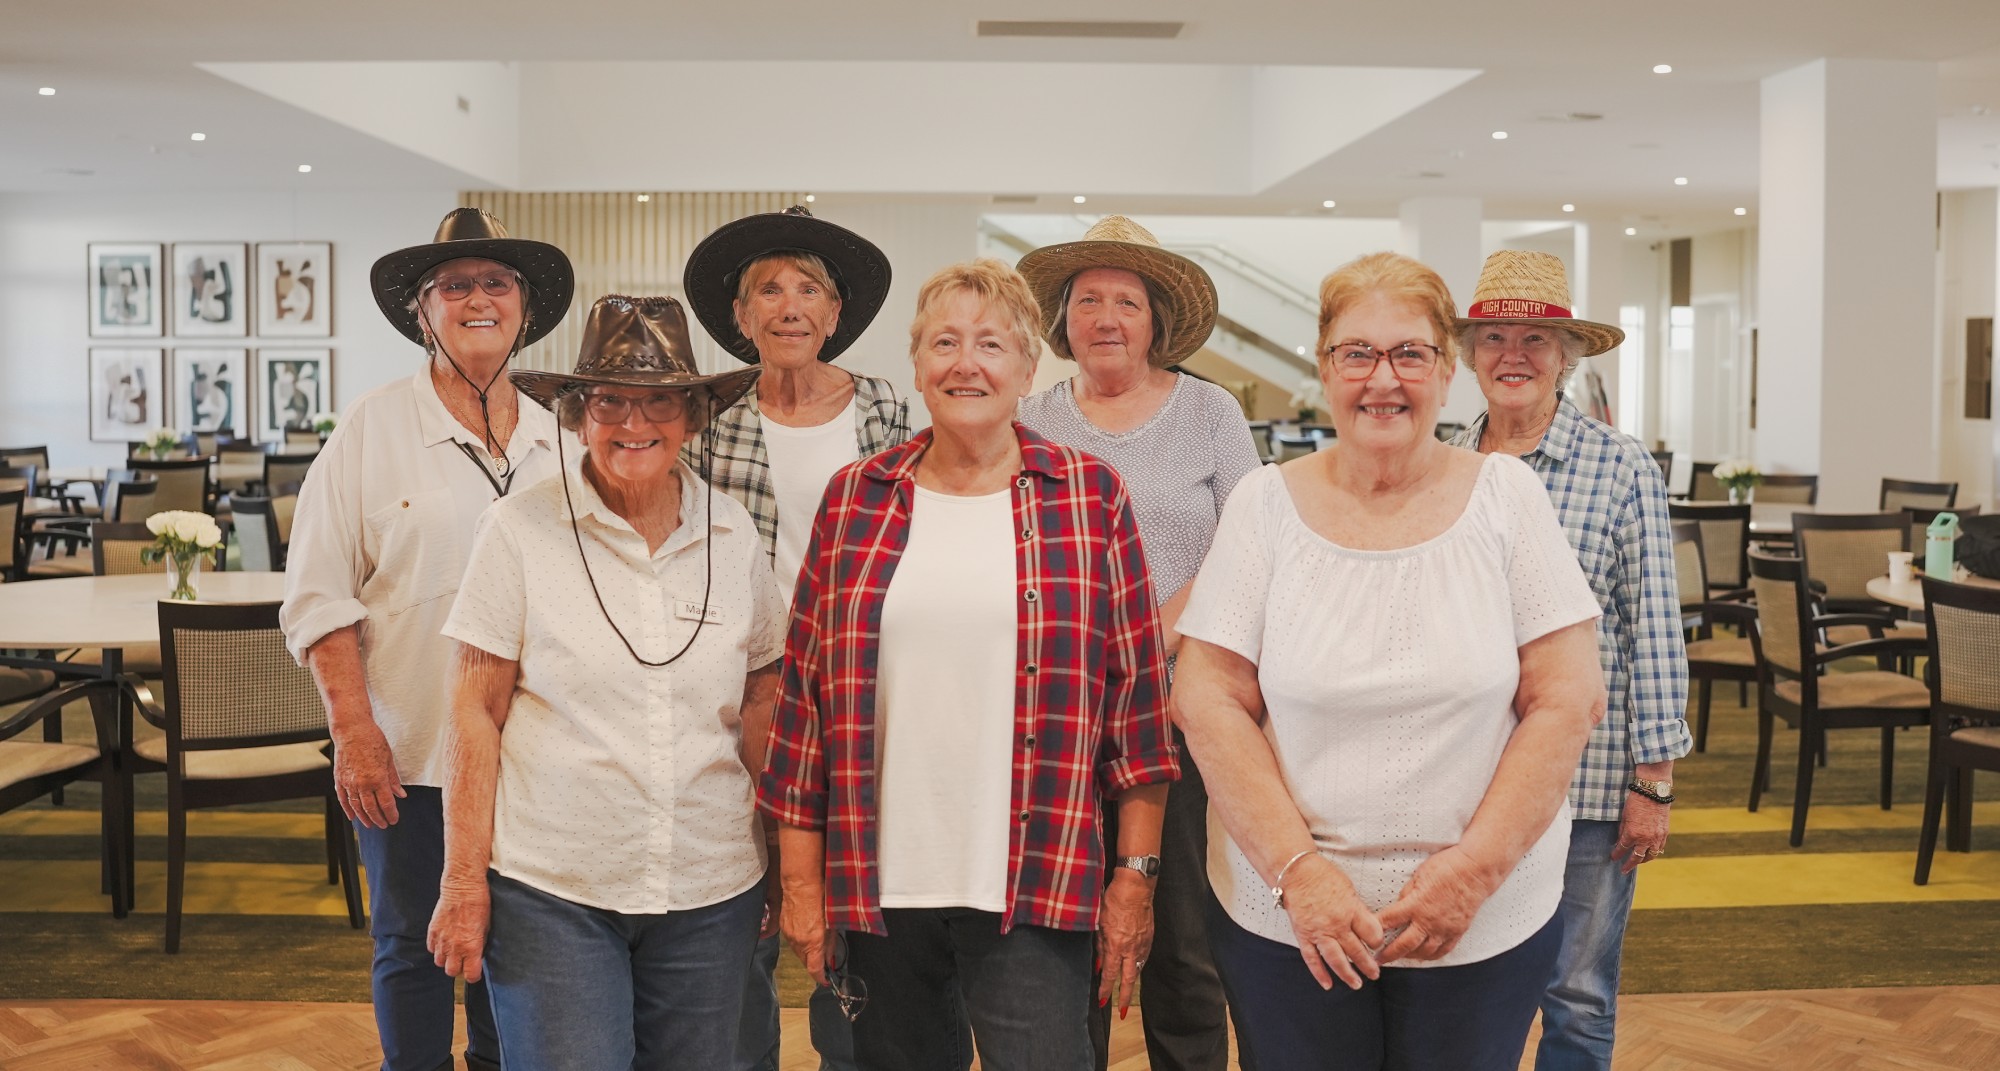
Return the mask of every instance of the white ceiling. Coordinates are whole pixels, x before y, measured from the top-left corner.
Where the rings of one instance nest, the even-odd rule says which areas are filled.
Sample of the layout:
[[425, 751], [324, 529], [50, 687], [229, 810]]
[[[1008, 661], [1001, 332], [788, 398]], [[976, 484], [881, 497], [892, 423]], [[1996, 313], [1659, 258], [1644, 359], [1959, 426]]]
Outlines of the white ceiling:
[[[1057, 115], [1044, 103], [991, 133], [997, 151], [1015, 152], [1058, 123], [1094, 122], [1095, 149], [1063, 148], [1147, 160], [1164, 118], [1193, 112], [1170, 92], [1131, 92], [1159, 82], [1122, 64], [1464, 68], [1485, 72], [1353, 139], [1259, 193], [1207, 193], [1170, 183], [1092, 190], [1091, 209], [1146, 212], [1317, 213], [1321, 198], [1337, 198], [1339, 215], [1393, 216], [1397, 202], [1418, 195], [1482, 196], [1489, 218], [1547, 218], [1567, 201], [1587, 215], [1666, 234], [1734, 225], [1733, 206], [1756, 207], [1758, 80], [1823, 56], [1939, 61], [1940, 185], [2000, 185], [2000, 4], [1990, 0], [1686, 0], [1672, 3], [1428, 0], [1396, 4], [1091, 0], [1065, 5], [1008, 0], [662, 5], [655, 0], [491, 1], [478, 5], [346, 0], [318, 6], [227, 0], [190, 4], [148, 0], [8, 0], [0, 64], [0, 191], [80, 190], [457, 188], [492, 184], [493, 168], [448, 165], [205, 72], [196, 63], [516, 61], [519, 68], [603, 60], [745, 64], [706, 92], [634, 93], [579, 117], [684, 154], [720, 153], [715, 128], [792, 148], [806, 160], [832, 139], [926, 139], [936, 135], [842, 108], [841, 96], [774, 74], [774, 61], [899, 62], [925, 68], [911, 95], [982, 94], [981, 115], [1023, 92], [1005, 76], [1019, 64], [1078, 64], [1076, 112]], [[1169, 41], [982, 40], [971, 33], [975, 19], [1048, 17], [1186, 19], [1183, 37]], [[1067, 207], [1069, 189], [1014, 186], [984, 192], [1042, 194], [1042, 208]], [[610, 165], [619, 147], [603, 144], [605, 188], [632, 188], [631, 176]], [[1143, 114], [1146, 139], [1123, 139], [1120, 112]], [[1574, 111], [1603, 114], [1595, 123], [1546, 121]], [[1007, 179], [1066, 173], [1057, 161]], [[524, 125], [520, 159], [533, 161], [533, 127]], [[1212, 130], [1192, 121], [1187, 135], [1199, 144]], [[412, 102], [419, 137], [429, 114]], [[956, 131], [955, 147], [982, 132]]]

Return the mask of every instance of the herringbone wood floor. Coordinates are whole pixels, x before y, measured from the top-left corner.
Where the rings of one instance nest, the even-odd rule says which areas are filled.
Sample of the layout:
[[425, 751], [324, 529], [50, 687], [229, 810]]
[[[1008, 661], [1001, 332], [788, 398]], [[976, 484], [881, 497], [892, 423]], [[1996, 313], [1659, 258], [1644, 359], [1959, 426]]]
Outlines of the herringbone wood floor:
[[[1628, 996], [1622, 1000], [1617, 1071], [1784, 1071], [1926, 1071], [2000, 1068], [2000, 987], [1951, 987]], [[10, 1071], [193, 1071], [364, 1071], [379, 1062], [371, 1011], [363, 1005], [198, 1002], [63, 1001], [0, 1003], [0, 1066]], [[1111, 1071], [1143, 1071], [1146, 1064], [1137, 1014], [1114, 1028]], [[807, 1071], [818, 1064], [805, 1042], [804, 1011], [787, 1010], [783, 1071]], [[1523, 1068], [1532, 1066], [1532, 1038]]]

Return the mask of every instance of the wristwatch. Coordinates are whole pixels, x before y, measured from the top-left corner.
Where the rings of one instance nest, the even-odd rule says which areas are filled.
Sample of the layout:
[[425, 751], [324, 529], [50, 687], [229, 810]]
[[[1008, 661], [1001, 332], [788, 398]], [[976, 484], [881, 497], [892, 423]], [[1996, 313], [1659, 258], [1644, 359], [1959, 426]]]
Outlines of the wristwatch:
[[1629, 790], [1657, 803], [1668, 804], [1674, 803], [1673, 788], [1671, 781], [1647, 779], [1634, 775], [1627, 786]]
[[1161, 859], [1159, 855], [1122, 856], [1117, 860], [1116, 867], [1133, 869], [1148, 879], [1157, 877], [1161, 868]]

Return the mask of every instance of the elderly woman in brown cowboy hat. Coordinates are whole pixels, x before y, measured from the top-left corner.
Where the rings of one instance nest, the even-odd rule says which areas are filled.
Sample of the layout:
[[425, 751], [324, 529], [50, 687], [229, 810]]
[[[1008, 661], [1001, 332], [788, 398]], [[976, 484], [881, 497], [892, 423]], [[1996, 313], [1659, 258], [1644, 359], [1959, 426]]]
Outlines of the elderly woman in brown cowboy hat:
[[1521, 457], [1541, 475], [1603, 612], [1597, 624], [1597, 649], [1609, 696], [1606, 716], [1594, 730], [1569, 790], [1573, 817], [1562, 909], [1566, 933], [1554, 980], [1542, 1002], [1543, 1030], [1536, 1065], [1543, 1069], [1610, 1067], [1623, 934], [1635, 890], [1637, 867], [1663, 853], [1668, 831], [1673, 761], [1691, 749], [1684, 717], [1687, 681], [1666, 489], [1659, 469], [1641, 442], [1583, 414], [1563, 390], [1583, 359], [1610, 351], [1624, 339], [1620, 328], [1574, 318], [1563, 263], [1548, 253], [1502, 250], [1488, 257], [1466, 316], [1458, 320], [1462, 359], [1475, 375], [1489, 405], [1454, 444]]
[[[574, 283], [570, 261], [552, 245], [510, 237], [497, 218], [463, 207], [445, 216], [432, 242], [387, 254], [370, 271], [377, 304], [394, 327], [428, 354], [423, 369], [355, 400], [304, 480], [297, 504], [281, 619], [291, 652], [311, 668], [324, 697], [335, 747], [335, 783], [343, 809], [356, 826], [373, 911], [373, 995], [386, 1071], [435, 1071], [452, 1063], [454, 981], [433, 963], [422, 942], [443, 866], [442, 799], [449, 696], [438, 667], [448, 660], [451, 644], [439, 634], [464, 567], [474, 522], [491, 502], [558, 471], [556, 422], [500, 378], [514, 355], [555, 328], [568, 309]], [[468, 1063], [474, 1069], [498, 1066], [499, 1051], [484, 986], [467, 988]]]
[[764, 903], [765, 843], [752, 802], [752, 771], [760, 769], [783, 639], [783, 605], [748, 513], [680, 461], [682, 445], [751, 386], [754, 369], [705, 376], [696, 371], [681, 305], [671, 299], [611, 297], [594, 304], [573, 373], [515, 372], [514, 382], [582, 439], [580, 462], [497, 505], [482, 518], [445, 634], [456, 641], [444, 879], [428, 937], [438, 963], [454, 976], [486, 977], [509, 1069], [683, 1068], [696, 1071], [732, 1066], [744, 982]]
[[[1215, 318], [1217, 293], [1201, 266], [1160, 246], [1152, 234], [1129, 218], [1113, 215], [1092, 226], [1082, 240], [1040, 248], [1023, 257], [1018, 267], [1036, 295], [1051, 348], [1077, 364], [1077, 374], [1024, 401], [1021, 422], [1053, 441], [1088, 452], [1110, 463], [1125, 481], [1138, 523], [1170, 654], [1178, 648], [1179, 636], [1173, 629], [1231, 490], [1260, 464], [1241, 408], [1222, 388], [1171, 370], [1207, 342]], [[1133, 927], [1137, 954], [1129, 965], [1105, 961], [1101, 995], [1122, 983], [1121, 1015], [1138, 977], [1148, 1055], [1154, 1068], [1222, 1070], [1228, 1062], [1226, 1006], [1204, 933], [1207, 796], [1198, 769], [1184, 758], [1181, 778], [1169, 792], [1158, 857], [1120, 862], [1107, 893], [1106, 927]], [[1092, 1023], [1098, 1068], [1107, 1065], [1108, 1004]]]
[[[713, 421], [711, 482], [749, 509], [788, 604], [793, 593], [815, 515], [829, 478], [846, 464], [908, 440], [908, 408], [887, 381], [838, 370], [830, 362], [847, 350], [871, 322], [885, 299], [892, 271], [885, 255], [867, 239], [796, 206], [785, 211], [752, 215], [717, 228], [691, 252], [682, 280], [697, 318], [720, 346], [760, 371], [752, 390]], [[773, 922], [759, 945], [744, 1011], [742, 1065], [755, 1071], [776, 1071], [780, 1043], [775, 969], [780, 943]], [[825, 1071], [851, 1071], [851, 1033], [829, 990], [816, 989], [810, 1000], [810, 1031]]]

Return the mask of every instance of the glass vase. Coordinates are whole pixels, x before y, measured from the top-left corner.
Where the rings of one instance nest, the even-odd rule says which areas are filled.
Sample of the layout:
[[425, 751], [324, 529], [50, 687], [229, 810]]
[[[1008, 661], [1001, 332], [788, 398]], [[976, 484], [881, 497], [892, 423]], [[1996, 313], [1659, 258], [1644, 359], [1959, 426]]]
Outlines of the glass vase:
[[1743, 504], [1751, 501], [1751, 488], [1741, 485], [1729, 485], [1728, 490], [1728, 501], [1732, 504]]
[[199, 550], [190, 549], [186, 551], [171, 550], [165, 555], [166, 574], [169, 588], [168, 601], [198, 601], [198, 581], [203, 555]]

